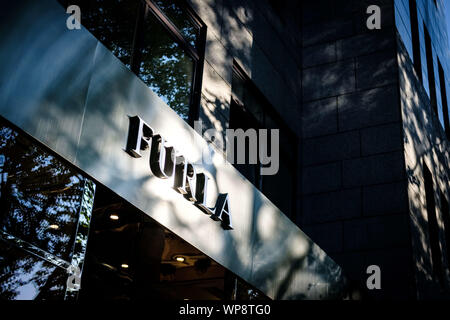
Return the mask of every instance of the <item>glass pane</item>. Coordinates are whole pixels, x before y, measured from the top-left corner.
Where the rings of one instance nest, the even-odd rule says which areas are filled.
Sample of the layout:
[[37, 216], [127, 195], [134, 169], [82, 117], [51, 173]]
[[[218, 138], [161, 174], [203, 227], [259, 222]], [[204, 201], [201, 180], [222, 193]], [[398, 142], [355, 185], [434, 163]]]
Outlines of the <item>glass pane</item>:
[[4, 159], [4, 163], [0, 168], [1, 173], [0, 196], [0, 230], [14, 236], [66, 261], [70, 261], [77, 228], [84, 187], [84, 178], [79, 174], [42, 149], [32, 144], [26, 139], [0, 121], [0, 157]]
[[153, 2], [157, 4], [158, 6], [171, 21], [179, 30], [184, 37], [186, 41], [194, 47], [196, 47], [198, 43], [199, 35], [199, 29], [193, 22], [184, 8], [180, 1], [168, 0], [154, 0]]
[[174, 41], [167, 31], [156, 19], [153, 15], [149, 15], [144, 28], [144, 46], [139, 74], [142, 80], [185, 120], [188, 119], [194, 68], [194, 61], [180, 48], [179, 44]]
[[81, 23], [87, 29], [111, 51], [117, 57], [126, 65], [130, 68], [133, 40], [139, 4], [139, 0], [74, 0], [69, 3], [80, 6], [81, 12]]
[[66, 270], [26, 252], [10, 244], [0, 237], [0, 299], [5, 300], [44, 300], [55, 299], [62, 300], [65, 294], [67, 277]]
[[232, 91], [235, 96], [239, 99], [241, 103], [244, 103], [245, 83], [245, 82], [241, 77], [236, 74], [236, 72], [233, 72], [232, 77]]
[[293, 208], [295, 196], [294, 192], [295, 184], [294, 174], [295, 170], [291, 162], [286, 161], [284, 155], [280, 153], [280, 159], [279, 168], [278, 172], [274, 175], [268, 175], [263, 177], [263, 186], [262, 191], [283, 213], [289, 217], [291, 217], [293, 213]]
[[[233, 155], [234, 153], [233, 165], [245, 178], [251, 182], [259, 189], [260, 168], [260, 164], [249, 164], [250, 143], [249, 139], [245, 139], [245, 163], [241, 164], [237, 163], [238, 157], [237, 150], [238, 152], [238, 146], [237, 139], [235, 137]], [[230, 116], [229, 129], [241, 129], [245, 131], [249, 129], [253, 129], [258, 130], [259, 124], [252, 114], [245, 110], [243, 108], [232, 101], [230, 111]]]
[[254, 95], [252, 90], [247, 88], [245, 92], [244, 99], [243, 103], [246, 109], [257, 121], [259, 126], [261, 127], [265, 127], [264, 120], [264, 110], [261, 103], [260, 98], [259, 100], [257, 96]]
[[249, 112], [258, 123], [257, 127], [264, 127], [264, 114], [260, 99], [254, 92], [248, 83], [240, 76], [235, 72], [233, 72], [232, 79], [232, 89], [233, 93], [239, 100], [244, 106], [246, 111]]
[[[156, 17], [153, 13], [149, 12], [143, 28], [139, 27], [136, 33], [136, 43], [133, 44], [138, 17], [144, 16], [142, 2], [138, 0], [76, 0], [69, 3], [79, 5], [82, 13], [81, 23], [115, 55], [129, 68], [136, 72], [140, 78], [182, 118], [188, 120], [191, 101], [191, 94], [195, 62], [180, 46]], [[165, 13], [180, 30], [187, 41], [194, 46], [198, 40], [199, 29], [193, 24], [182, 7], [171, 1], [157, 1], [157, 3]], [[63, 5], [67, 5], [67, 1], [59, 0]], [[143, 40], [142, 49], [140, 47]]]

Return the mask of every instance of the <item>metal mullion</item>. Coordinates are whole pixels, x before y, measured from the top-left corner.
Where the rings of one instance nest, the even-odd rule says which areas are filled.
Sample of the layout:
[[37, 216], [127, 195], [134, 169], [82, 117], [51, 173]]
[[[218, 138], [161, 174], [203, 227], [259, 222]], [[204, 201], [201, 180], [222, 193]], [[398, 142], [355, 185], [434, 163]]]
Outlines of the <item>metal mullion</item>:
[[248, 111], [245, 107], [244, 103], [232, 92], [232, 96], [231, 97], [235, 104], [241, 108], [245, 111], [247, 111], [248, 113]]
[[144, 0], [147, 4], [150, 9], [153, 13], [162, 23], [172, 36], [176, 38], [177, 42], [185, 49], [186, 49], [190, 56], [191, 56], [198, 61], [200, 57], [196, 49], [191, 46], [184, 38], [179, 30], [163, 12], [150, 0]]
[[57, 267], [61, 268], [65, 270], [70, 266], [69, 262], [59, 257], [44, 250], [29, 242], [23, 240], [0, 229], [0, 241], [2, 240], [7, 243], [13, 245], [17, 248], [24, 251]]
[[[204, 43], [206, 38], [206, 25], [204, 25], [202, 21], [195, 11], [194, 11], [187, 5], [185, 1], [182, 1], [182, 5], [184, 9], [185, 9], [189, 19], [198, 30], [198, 34], [199, 38], [198, 37], [197, 42], [195, 48], [198, 52], [203, 53], [202, 48], [204, 47]], [[196, 49], [200, 47], [200, 50]]]
[[142, 62], [142, 52], [144, 45], [144, 23], [148, 16], [148, 6], [145, 5], [145, 3], [141, 2], [139, 7], [133, 36], [132, 51], [131, 59], [130, 64], [130, 69], [138, 76], [140, 72], [140, 65]]
[[186, 3], [185, 1], [181, 1], [180, 3], [186, 11], [191, 21], [199, 30], [199, 31], [205, 26], [200, 18], [196, 13], [196, 12], [191, 9]]
[[[189, 117], [188, 121], [192, 126], [194, 121], [198, 119], [199, 117], [201, 102], [201, 94], [203, 75], [204, 57], [205, 53], [206, 39], [206, 26], [204, 26], [199, 28], [199, 32], [196, 47], [200, 48], [199, 55], [199, 59], [197, 60], [194, 59], [194, 75], [191, 94], [191, 103], [189, 111]], [[192, 15], [191, 11], [187, 10], [191, 16]]]
[[[190, 100], [190, 106], [188, 114], [188, 122], [191, 126], [196, 119], [197, 121], [198, 114], [198, 110], [193, 110], [199, 108], [199, 106], [195, 106], [197, 103], [196, 99], [197, 101], [198, 99], [198, 104], [200, 104], [201, 96], [201, 92], [196, 92], [200, 89], [197, 88], [200, 87], [197, 83], [197, 82], [202, 80], [197, 78], [199, 78], [199, 63], [201, 63], [197, 60], [194, 60], [194, 65], [191, 84], [191, 88], [190, 93], [191, 91]], [[200, 97], [200, 98], [197, 98], [197, 96]]]

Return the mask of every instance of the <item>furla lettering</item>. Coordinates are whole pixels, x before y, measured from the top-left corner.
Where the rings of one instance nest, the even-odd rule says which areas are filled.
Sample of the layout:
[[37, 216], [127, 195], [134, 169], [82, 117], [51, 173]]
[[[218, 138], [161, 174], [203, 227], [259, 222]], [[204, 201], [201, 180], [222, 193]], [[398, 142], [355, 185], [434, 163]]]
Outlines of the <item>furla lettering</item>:
[[228, 230], [233, 229], [231, 221], [231, 213], [229, 209], [229, 199], [227, 193], [219, 194], [215, 202], [215, 207], [211, 208], [207, 206], [208, 201], [207, 187], [210, 179], [204, 172], [197, 172], [196, 167], [188, 161], [184, 156], [179, 154], [162, 136], [154, 132], [154, 130], [138, 116], [129, 117], [129, 127], [126, 151], [129, 155], [135, 158], [143, 157], [141, 152], [150, 149], [149, 165], [152, 173], [157, 177], [163, 179], [171, 179], [173, 189], [177, 192], [184, 196], [185, 199], [193, 204], [214, 220], [219, 221], [223, 229]]

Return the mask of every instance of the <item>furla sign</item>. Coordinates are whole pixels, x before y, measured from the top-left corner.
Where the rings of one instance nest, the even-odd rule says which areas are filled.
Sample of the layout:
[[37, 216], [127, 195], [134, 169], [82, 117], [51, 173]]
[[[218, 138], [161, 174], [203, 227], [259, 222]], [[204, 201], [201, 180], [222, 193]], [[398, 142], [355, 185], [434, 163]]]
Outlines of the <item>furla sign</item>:
[[172, 188], [190, 202], [212, 218], [212, 219], [220, 222], [223, 229], [228, 230], [233, 229], [231, 221], [231, 213], [229, 209], [229, 203], [228, 194], [219, 194], [215, 200], [215, 204], [214, 208], [208, 207], [207, 203], [211, 203], [207, 193], [210, 177], [203, 172], [198, 172], [195, 166], [191, 163], [173, 147], [160, 135], [154, 132], [154, 130], [138, 116], [129, 117], [129, 127], [126, 151], [129, 155], [135, 158], [141, 158], [143, 151], [150, 150], [149, 165], [151, 172], [157, 177], [163, 179], [170, 179]]

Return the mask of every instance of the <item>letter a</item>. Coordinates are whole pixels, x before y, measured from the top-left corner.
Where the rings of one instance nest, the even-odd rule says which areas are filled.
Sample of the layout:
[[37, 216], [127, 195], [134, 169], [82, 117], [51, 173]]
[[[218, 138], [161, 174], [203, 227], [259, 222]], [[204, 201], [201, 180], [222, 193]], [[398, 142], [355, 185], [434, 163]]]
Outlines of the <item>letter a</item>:
[[72, 14], [67, 18], [66, 23], [66, 25], [69, 30], [77, 29], [81, 29], [80, 20], [81, 22], [81, 11], [79, 6], [75, 5], [71, 5], [67, 8], [66, 13], [68, 14]]
[[366, 25], [369, 30], [377, 29], [381, 29], [381, 10], [379, 6], [375, 5], [370, 5], [367, 9], [366, 13], [372, 15], [370, 16], [369, 16], [367, 20]]
[[214, 213], [209, 217], [216, 221], [221, 221], [221, 225], [223, 229], [228, 230], [229, 230], [233, 229], [231, 219], [231, 212], [229, 206], [228, 194], [219, 194], [214, 211]]
[[366, 271], [367, 274], [371, 274], [368, 278], [366, 282], [367, 288], [370, 290], [377, 289], [381, 289], [381, 271], [379, 266], [375, 265], [369, 265]]

